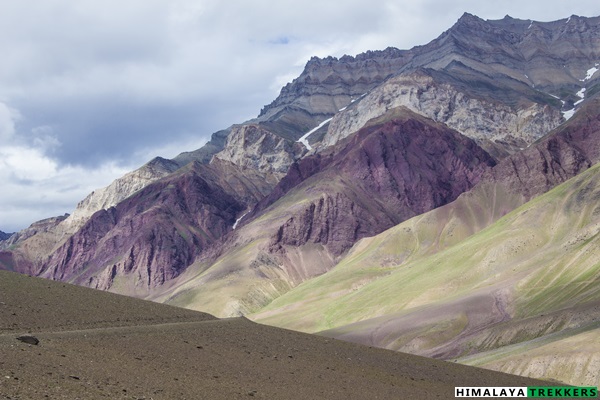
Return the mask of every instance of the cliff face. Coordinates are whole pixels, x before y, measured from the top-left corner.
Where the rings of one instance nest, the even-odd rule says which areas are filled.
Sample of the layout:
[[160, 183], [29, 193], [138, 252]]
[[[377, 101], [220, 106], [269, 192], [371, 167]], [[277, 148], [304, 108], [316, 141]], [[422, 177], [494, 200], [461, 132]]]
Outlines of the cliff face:
[[[560, 124], [564, 120], [559, 109], [548, 104], [542, 104], [522, 99], [522, 105], [513, 107], [491, 96], [487, 99], [469, 90], [461, 90], [449, 83], [443, 82], [423, 70], [394, 77], [342, 112], [338, 113], [329, 124], [329, 128], [320, 145], [322, 147], [332, 145], [347, 135], [361, 127], [368, 121], [395, 107], [404, 106], [417, 113], [442, 123], [483, 144], [492, 143], [504, 150], [506, 154], [513, 153], [529, 145]], [[493, 85], [488, 90], [493, 91]], [[499, 90], [506, 89], [499, 86]]]
[[158, 157], [152, 160], [140, 168], [127, 174], [122, 177], [115, 180], [109, 186], [97, 190], [91, 193], [83, 200], [78, 204], [74, 212], [64, 221], [63, 226], [67, 226], [70, 231], [74, 232], [78, 229], [97, 211], [110, 208], [116, 205], [129, 196], [153, 182], [177, 170], [180, 166], [173, 161]]
[[[344, 253], [359, 239], [374, 235], [407, 219], [451, 201], [477, 183], [484, 171], [495, 164], [494, 160], [471, 139], [403, 108], [390, 111], [380, 120], [322, 152], [307, 156], [292, 165], [288, 173], [270, 193], [253, 208], [219, 246], [216, 257], [203, 263], [197, 280], [179, 284], [177, 280], [164, 296], [175, 304], [188, 307], [205, 307], [217, 315], [226, 316], [245, 314], [263, 306], [300, 283], [327, 272]], [[219, 301], [210, 300], [208, 287], [215, 291], [235, 292]]]
[[231, 230], [237, 215], [247, 207], [246, 201], [255, 201], [270, 189], [260, 175], [252, 173], [245, 174], [230, 163], [220, 163], [217, 167], [194, 163], [170, 177], [151, 184], [113, 207], [97, 212], [42, 265], [40, 275], [47, 278], [69, 281], [101, 289], [110, 289], [115, 283], [115, 279], [120, 278], [131, 292], [148, 290], [178, 276], [194, 259]]
[[484, 177], [484, 182], [493, 182], [501, 184], [508, 191], [522, 195], [524, 199], [528, 200], [546, 192], [555, 186], [575, 176], [600, 161], [600, 114], [598, 110], [600, 99], [596, 98], [587, 103], [574, 118], [551, 135], [542, 139], [536, 145], [526, 149], [500, 162], [494, 169], [487, 172]]
[[301, 212], [290, 216], [272, 238], [273, 245], [285, 245], [296, 246], [311, 242], [325, 244], [334, 255], [339, 255], [361, 238], [373, 235], [411, 217], [448, 203], [477, 183], [484, 170], [494, 165], [493, 159], [472, 141], [456, 132], [421, 118], [404, 109], [397, 109], [387, 115], [391, 120], [362, 129], [339, 148], [330, 156], [313, 156], [303, 159], [281, 183], [271, 196], [262, 201], [254, 212], [276, 200], [276, 196], [287, 194], [286, 187], [305, 188], [315, 193], [323, 193], [307, 204]]
[[331, 57], [323, 58], [314, 57], [308, 61], [304, 70], [300, 76], [282, 88], [280, 95], [270, 104], [264, 107], [257, 119], [276, 132], [286, 131], [296, 140], [323, 120], [335, 114], [339, 110], [380, 84], [389, 77], [397, 73], [412, 57], [411, 51], [403, 51], [391, 47], [381, 51], [371, 51], [355, 56], [344, 56], [340, 58]]
[[221, 160], [225, 160], [244, 168], [249, 168], [258, 171], [266, 176], [269, 181], [276, 183], [284, 176], [290, 166], [305, 150], [301, 144], [288, 140], [260, 127], [259, 125], [249, 124], [234, 127], [228, 137], [224, 148], [221, 152], [217, 153], [214, 157]]
[[484, 20], [476, 16], [465, 13], [454, 26], [427, 45], [407, 64], [407, 68], [425, 67], [440, 70], [447, 68], [452, 63], [458, 61], [477, 71], [484, 71], [489, 75], [502, 76], [526, 83], [531, 86], [560, 96], [558, 89], [568, 87], [575, 88], [580, 85], [588, 69], [594, 66], [599, 56], [598, 45], [600, 17], [589, 18], [574, 16], [551, 22], [543, 22], [516, 19], [508, 16], [500, 20]]

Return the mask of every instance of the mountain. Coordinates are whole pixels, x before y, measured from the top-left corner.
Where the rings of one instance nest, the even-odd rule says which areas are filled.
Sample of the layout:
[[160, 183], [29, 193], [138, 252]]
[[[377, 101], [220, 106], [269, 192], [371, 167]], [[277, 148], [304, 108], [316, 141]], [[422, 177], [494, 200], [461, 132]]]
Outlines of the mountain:
[[[598, 293], [594, 285], [597, 267], [593, 250], [598, 228], [596, 201], [600, 177], [598, 143], [600, 132], [600, 115], [597, 101], [590, 101], [567, 123], [525, 151], [513, 155], [487, 171], [476, 186], [453, 202], [400, 224], [376, 236], [359, 241], [329, 272], [298, 286], [276, 299], [251, 317], [259, 322], [309, 332], [313, 332], [366, 344], [444, 359], [450, 359], [513, 373], [556, 379], [574, 384], [598, 384], [599, 377], [590, 372], [598, 355], [600, 350], [593, 346], [573, 347], [583, 339], [597, 338]], [[564, 184], [547, 191], [566, 179]]]
[[0, 241], [2, 241], [8, 239], [12, 234], [7, 233], [0, 231]]
[[[243, 218], [224, 244], [217, 258], [191, 266], [188, 273], [196, 275], [192, 281], [187, 274], [168, 293], [169, 303], [192, 308], [201, 307], [219, 315], [239, 315], [254, 311], [297, 284], [325, 272], [359, 239], [373, 235], [411, 217], [452, 201], [461, 193], [473, 186], [488, 167], [494, 165], [494, 160], [473, 141], [446, 127], [419, 116], [400, 107], [364, 128], [355, 135], [320, 153], [304, 158], [292, 166], [287, 176]], [[236, 291], [231, 295], [219, 300], [210, 294], [214, 292]]]
[[[389, 48], [353, 56], [311, 58], [300, 76], [284, 87], [277, 98], [255, 118], [214, 133], [205, 146], [168, 160], [158, 157], [84, 199], [72, 214], [40, 221], [0, 243], [0, 268], [191, 308], [222, 317], [248, 315], [261, 322], [309, 332], [327, 331], [327, 335], [433, 356], [529, 374], [528, 364], [515, 359], [508, 346], [534, 351], [528, 342], [554, 333], [566, 342], [579, 340], [567, 331], [537, 329], [547, 321], [563, 321], [566, 309], [582, 321], [567, 326], [582, 330], [595, 314], [592, 288], [568, 303], [559, 302], [545, 309], [516, 301], [522, 278], [539, 270], [541, 264], [529, 264], [509, 279], [511, 265], [520, 263], [521, 250], [552, 254], [549, 236], [558, 247], [590, 229], [577, 214], [563, 211], [567, 236], [531, 234], [544, 246], [535, 250], [514, 241], [531, 242], [518, 236], [537, 223], [540, 231], [560, 228], [538, 224], [553, 220], [534, 205], [559, 203], [561, 184], [572, 179], [588, 179], [600, 159], [600, 116], [599, 109], [600, 18], [571, 17], [549, 23], [514, 19], [484, 20], [466, 12], [453, 26], [430, 43], [407, 50]], [[584, 378], [549, 369], [532, 369], [530, 373], [571, 382]], [[569, 186], [567, 192], [585, 204], [594, 204], [588, 192]], [[540, 220], [520, 219], [507, 223], [520, 210], [528, 210]], [[593, 266], [585, 263], [578, 273], [595, 277]], [[546, 296], [557, 295], [550, 284]], [[455, 268], [442, 268], [450, 259]], [[528, 334], [513, 333], [521, 326]], [[559, 344], [548, 339], [549, 349]]]
[[[442, 225], [444, 210], [439, 209], [403, 223], [379, 235], [359, 242], [331, 272], [300, 286], [277, 299], [263, 311], [259, 321], [294, 328], [312, 331], [326, 329], [322, 334], [369, 345], [445, 359], [457, 359], [507, 372], [548, 377], [575, 384], [598, 385], [599, 377], [592, 372], [600, 350], [597, 343], [600, 294], [597, 289], [597, 244], [600, 221], [596, 199], [600, 190], [600, 164], [592, 168], [508, 214], [478, 233], [444, 246], [437, 242], [431, 225], [437, 223], [446, 236], [464, 229], [459, 223]], [[431, 241], [435, 242], [426, 249], [418, 247]], [[573, 345], [587, 337], [586, 345]]]
[[216, 162], [209, 165], [193, 162], [174, 173], [143, 188], [115, 206], [95, 213], [88, 221], [43, 263], [37, 274], [43, 277], [73, 282], [107, 290], [116, 283], [114, 278], [122, 278], [126, 275], [132, 276], [132, 286], [148, 289], [162, 284], [178, 275], [199, 255], [231, 229], [237, 215], [251, 203], [262, 197], [270, 188], [261, 175], [251, 171], [241, 172], [238, 166], [225, 162]]

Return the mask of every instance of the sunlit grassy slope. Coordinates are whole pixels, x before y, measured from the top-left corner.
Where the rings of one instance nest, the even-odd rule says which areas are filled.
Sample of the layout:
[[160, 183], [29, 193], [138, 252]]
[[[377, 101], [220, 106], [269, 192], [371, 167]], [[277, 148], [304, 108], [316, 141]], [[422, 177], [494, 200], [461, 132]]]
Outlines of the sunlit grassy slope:
[[[525, 373], [576, 383], [599, 383], [600, 378], [589, 371], [600, 359], [599, 347], [574, 346], [589, 336], [597, 341], [600, 314], [600, 166], [596, 166], [511, 212], [477, 233], [479, 225], [498, 216], [494, 209], [508, 209], [520, 200], [490, 188], [463, 196], [451, 204], [405, 222], [376, 236], [360, 241], [334, 269], [297, 287], [274, 301], [254, 317], [259, 322], [322, 334], [393, 349], [449, 359], [455, 359], [487, 351], [486, 357], [469, 357], [467, 362], [517, 373]], [[578, 355], [577, 368], [560, 368], [551, 363], [554, 350], [563, 348], [562, 356], [570, 345]], [[537, 366], [524, 353], [536, 354]]]

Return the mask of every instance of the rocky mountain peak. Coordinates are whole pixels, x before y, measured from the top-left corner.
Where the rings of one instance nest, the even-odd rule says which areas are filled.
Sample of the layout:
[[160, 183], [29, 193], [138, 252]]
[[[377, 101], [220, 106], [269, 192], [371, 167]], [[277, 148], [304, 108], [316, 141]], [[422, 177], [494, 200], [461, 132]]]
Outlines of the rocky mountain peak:
[[467, 12], [464, 12], [462, 16], [458, 19], [455, 25], [455, 26], [462, 25], [477, 25], [485, 22], [486, 21], [477, 16]]
[[410, 51], [389, 47], [384, 50], [378, 51], [370, 51], [354, 56], [345, 55], [339, 58], [330, 56], [325, 58], [313, 57], [309, 60], [300, 76], [283, 87], [279, 95], [273, 102], [262, 109], [257, 120], [261, 123], [265, 124], [274, 132], [291, 136], [296, 140], [325, 119], [330, 117], [357, 98], [380, 84], [386, 79], [395, 74], [412, 58]]

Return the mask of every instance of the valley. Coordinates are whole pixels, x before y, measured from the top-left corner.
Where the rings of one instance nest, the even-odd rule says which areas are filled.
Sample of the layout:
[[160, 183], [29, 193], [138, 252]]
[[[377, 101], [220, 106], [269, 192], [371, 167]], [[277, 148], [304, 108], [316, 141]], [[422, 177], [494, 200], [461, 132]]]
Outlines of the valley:
[[405, 51], [391, 47], [354, 56], [311, 58], [300, 75], [281, 89], [279, 96], [252, 119], [215, 132], [204, 147], [181, 154], [170, 160], [158, 157], [84, 198], [72, 214], [42, 220], [11, 236], [0, 232], [0, 269], [101, 290], [215, 315], [224, 331], [250, 328], [273, 336], [280, 328], [313, 334], [320, 347], [329, 338], [567, 384], [599, 386], [600, 265], [598, 261], [600, 178], [600, 17], [570, 17], [548, 23], [510, 18], [487, 21], [466, 12], [455, 24], [431, 42]]

